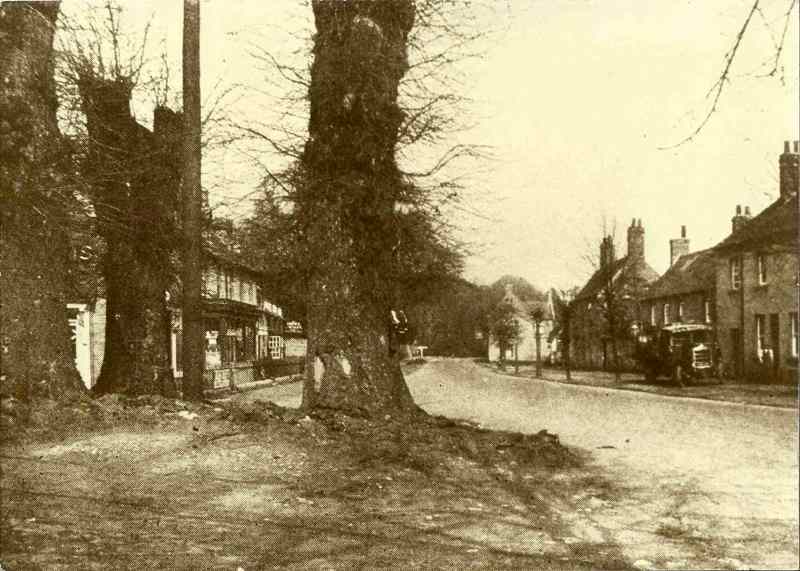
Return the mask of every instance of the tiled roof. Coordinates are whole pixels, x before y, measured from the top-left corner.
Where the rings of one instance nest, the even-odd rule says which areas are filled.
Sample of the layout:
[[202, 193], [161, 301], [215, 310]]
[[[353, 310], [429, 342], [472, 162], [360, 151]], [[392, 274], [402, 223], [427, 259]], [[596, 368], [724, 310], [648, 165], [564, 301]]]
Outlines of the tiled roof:
[[[628, 255], [615, 261], [610, 268], [614, 281], [621, 279], [627, 281], [640, 280], [645, 284], [649, 284], [659, 278], [658, 273], [644, 261], [634, 262], [629, 262]], [[606, 275], [606, 270], [602, 269], [598, 269], [591, 277], [575, 298], [575, 300], [586, 300], [595, 298], [605, 285]]]
[[778, 244], [793, 247], [797, 245], [798, 225], [798, 195], [794, 193], [788, 197], [781, 197], [759, 214], [747, 222], [736, 232], [730, 235], [715, 247], [717, 250], [724, 251], [741, 248], [748, 248]]
[[644, 298], [651, 299], [713, 289], [715, 285], [715, 262], [714, 249], [710, 248], [681, 256], [661, 277], [651, 284]]
[[503, 302], [511, 304], [514, 308], [517, 315], [529, 321], [531, 320], [530, 314], [535, 310], [538, 309], [542, 310], [544, 320], [551, 320], [554, 318], [549, 305], [546, 301], [538, 301], [534, 300], [526, 301], [522, 301], [512, 292], [507, 291], [503, 299]]

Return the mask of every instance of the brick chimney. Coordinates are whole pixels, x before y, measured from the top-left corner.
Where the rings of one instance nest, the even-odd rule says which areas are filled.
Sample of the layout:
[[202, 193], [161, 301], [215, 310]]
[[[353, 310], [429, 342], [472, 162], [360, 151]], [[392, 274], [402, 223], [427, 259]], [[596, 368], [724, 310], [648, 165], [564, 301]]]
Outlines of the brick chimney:
[[736, 213], [732, 220], [732, 232], [734, 233], [744, 226], [745, 223], [751, 219], [750, 207], [746, 206], [743, 215], [741, 205], [736, 205]]
[[637, 220], [633, 218], [631, 226], [628, 229], [627, 233], [628, 249], [627, 253], [629, 260], [643, 261], [645, 256], [644, 253], [644, 231], [641, 219]]
[[690, 242], [686, 235], [686, 225], [681, 226], [681, 237], [669, 240], [670, 246], [670, 267], [682, 256], [689, 254], [690, 250]]
[[615, 261], [615, 250], [612, 236], [607, 236], [603, 238], [600, 247], [600, 266], [602, 269]]
[[800, 142], [794, 141], [790, 150], [790, 141], [784, 141], [784, 150], [779, 159], [780, 179], [780, 196], [783, 198], [797, 193], [800, 185]]

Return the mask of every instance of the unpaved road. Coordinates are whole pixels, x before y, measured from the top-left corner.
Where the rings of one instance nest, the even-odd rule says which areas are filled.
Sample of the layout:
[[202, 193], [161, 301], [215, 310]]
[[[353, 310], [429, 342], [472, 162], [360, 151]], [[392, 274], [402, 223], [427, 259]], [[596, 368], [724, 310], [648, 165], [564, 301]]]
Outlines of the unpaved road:
[[[472, 420], [490, 428], [535, 432], [544, 429], [559, 434], [562, 443], [591, 451], [596, 468], [618, 490], [610, 500], [575, 497], [579, 509], [563, 515], [583, 541], [618, 544], [626, 556], [643, 568], [798, 569], [798, 437], [796, 412], [792, 410], [670, 397], [516, 378], [497, 374], [468, 360], [433, 360], [407, 377], [416, 402], [430, 413]], [[272, 398], [289, 407], [299, 404], [299, 384], [250, 393], [246, 398]]]

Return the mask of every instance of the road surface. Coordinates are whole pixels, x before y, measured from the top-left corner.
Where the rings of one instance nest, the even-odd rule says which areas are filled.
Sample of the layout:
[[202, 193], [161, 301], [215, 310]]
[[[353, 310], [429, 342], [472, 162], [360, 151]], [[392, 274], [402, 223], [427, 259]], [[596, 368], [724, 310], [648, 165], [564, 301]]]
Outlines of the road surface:
[[[792, 410], [672, 397], [503, 376], [468, 360], [435, 359], [406, 378], [417, 403], [430, 413], [472, 420], [488, 428], [533, 432], [543, 429], [558, 434], [563, 444], [591, 451], [592, 464], [617, 490], [606, 499], [575, 497], [579, 509], [563, 516], [583, 537], [618, 544], [628, 558], [642, 568], [798, 569], [798, 437], [796, 412]], [[299, 384], [254, 393], [246, 398], [272, 398], [288, 407], [299, 404]]]

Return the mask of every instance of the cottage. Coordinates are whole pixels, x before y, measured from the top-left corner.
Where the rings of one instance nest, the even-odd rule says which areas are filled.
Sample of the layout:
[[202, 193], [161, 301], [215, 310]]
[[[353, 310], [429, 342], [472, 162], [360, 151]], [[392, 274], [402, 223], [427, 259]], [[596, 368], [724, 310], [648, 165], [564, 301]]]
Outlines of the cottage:
[[644, 295], [641, 306], [644, 313], [640, 320], [646, 329], [656, 329], [675, 323], [714, 324], [716, 311], [716, 262], [714, 249], [705, 249], [691, 254], [685, 226], [681, 228], [681, 237], [670, 240], [670, 253], [671, 265], [664, 275], [652, 283]]
[[724, 372], [735, 377], [745, 377], [762, 382], [773, 380], [793, 383], [797, 376], [798, 352], [798, 181], [800, 177], [800, 157], [797, 140], [791, 146], [787, 141], [779, 160], [780, 178], [779, 183], [780, 195], [777, 200], [755, 217], [750, 217], [749, 209], [738, 207], [732, 221], [732, 233], [715, 247], [717, 337], [720, 348]]
[[[639, 326], [640, 302], [649, 285], [660, 276], [645, 260], [644, 228], [640, 220], [634, 219], [627, 231], [627, 256], [617, 259], [612, 235], [605, 237], [600, 244], [599, 267], [576, 296], [573, 305], [571, 328], [571, 361], [576, 367], [609, 369], [612, 365], [613, 347], [616, 342], [621, 367], [628, 368], [633, 366], [634, 341], [631, 332], [633, 325]], [[609, 321], [610, 314], [614, 321], [613, 334]]]
[[493, 361], [499, 360], [501, 350], [505, 351], [504, 359], [517, 359], [523, 361], [535, 361], [537, 355], [536, 351], [537, 333], [536, 323], [533, 318], [534, 312], [541, 316], [538, 331], [541, 361], [549, 361], [551, 356], [555, 351], [556, 340], [551, 338], [551, 333], [553, 329], [554, 319], [552, 300], [549, 295], [547, 301], [523, 301], [513, 292], [512, 284], [506, 284], [505, 293], [501, 303], [510, 305], [514, 310], [514, 318], [519, 325], [520, 335], [515, 346], [502, 348], [490, 333], [488, 345], [488, 360]]

